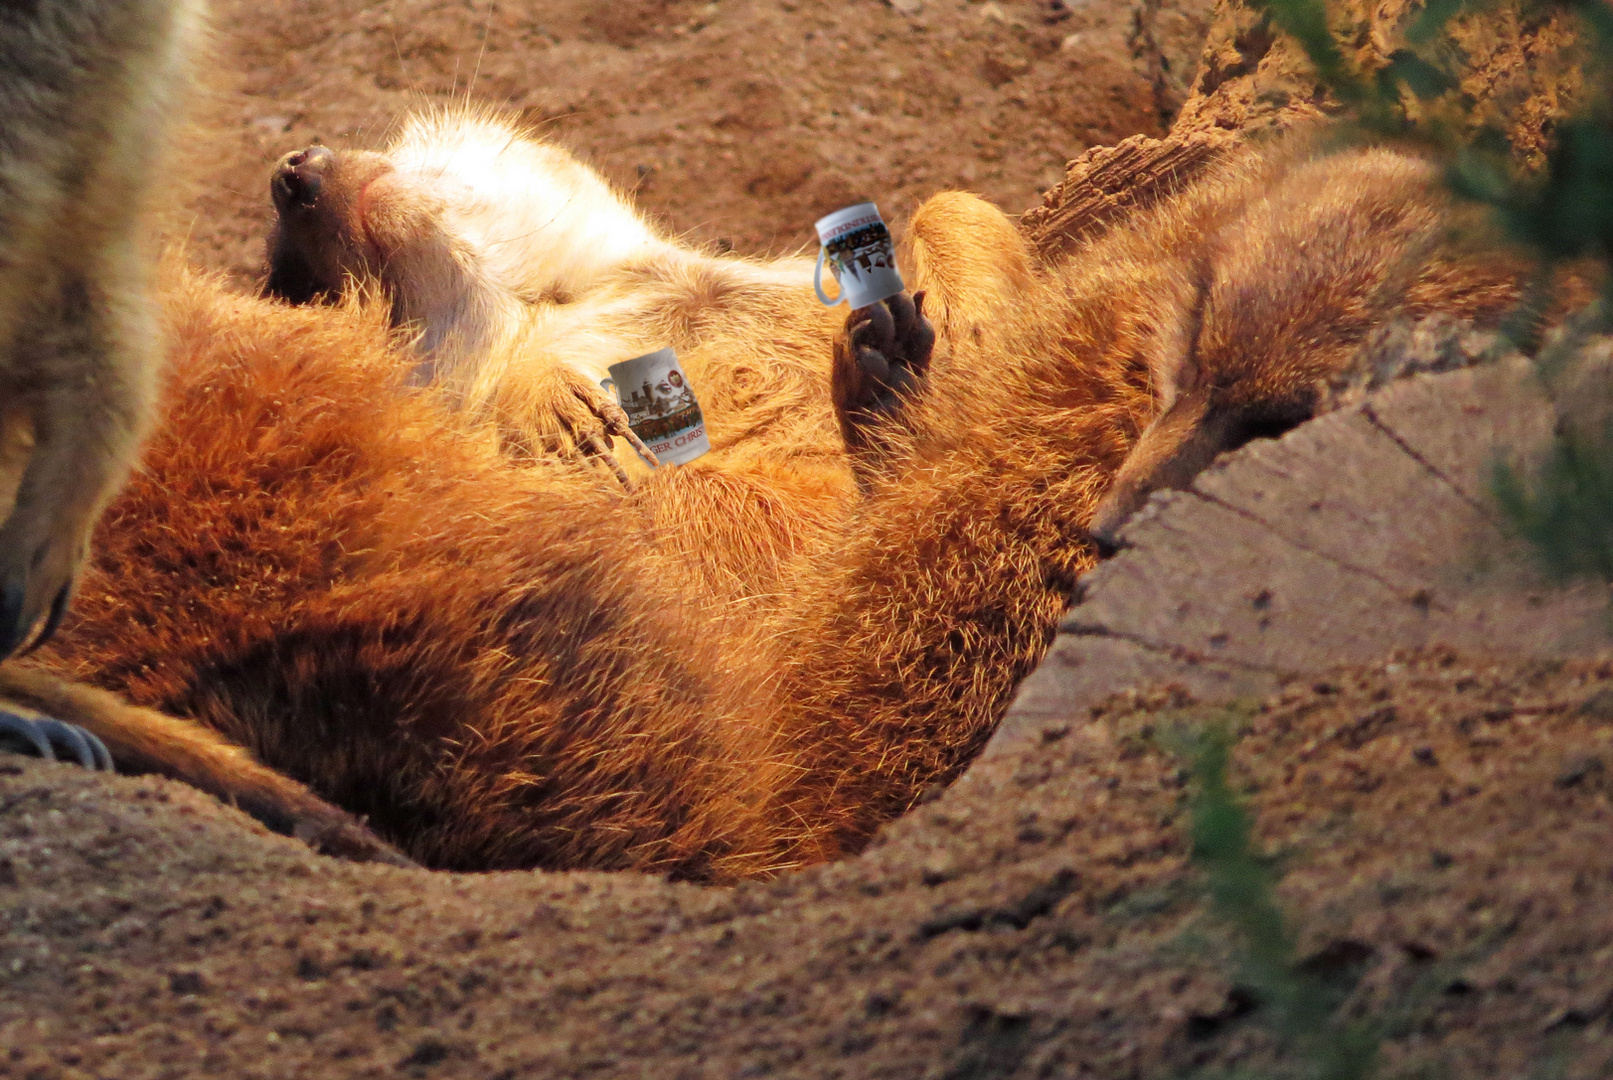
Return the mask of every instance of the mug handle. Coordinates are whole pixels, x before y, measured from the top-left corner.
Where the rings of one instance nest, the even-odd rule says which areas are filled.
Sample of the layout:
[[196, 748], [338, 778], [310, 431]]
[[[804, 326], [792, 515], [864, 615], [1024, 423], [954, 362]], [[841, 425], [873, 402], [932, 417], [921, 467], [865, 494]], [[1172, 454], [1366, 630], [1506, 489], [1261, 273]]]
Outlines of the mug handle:
[[821, 275], [827, 250], [820, 245], [820, 249], [814, 274], [814, 286], [818, 296], [823, 305], [830, 307], [836, 306], [847, 299], [845, 288], [841, 289], [838, 297], [832, 300], [824, 292], [821, 282]]
[[606, 377], [600, 384], [602, 389], [618, 399], [620, 398], [616, 391], [616, 386], [613, 378]]

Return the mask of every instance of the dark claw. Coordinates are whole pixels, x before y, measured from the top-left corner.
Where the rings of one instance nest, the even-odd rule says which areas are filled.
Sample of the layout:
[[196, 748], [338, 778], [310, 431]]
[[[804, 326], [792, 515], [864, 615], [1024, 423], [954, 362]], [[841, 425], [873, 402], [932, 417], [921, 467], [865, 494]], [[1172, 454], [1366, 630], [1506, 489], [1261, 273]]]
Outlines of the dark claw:
[[102, 740], [92, 732], [81, 727], [76, 729], [88, 743], [93, 757], [94, 764], [85, 766], [95, 771], [101, 771], [111, 773], [116, 771], [116, 765], [110, 751]]
[[909, 339], [909, 369], [919, 378], [927, 373], [932, 359], [936, 336], [933, 325], [924, 318], [923, 306], [926, 294], [921, 291], [913, 295], [913, 319], [916, 325], [911, 326], [907, 335]]
[[32, 720], [5, 710], [0, 710], [0, 742], [22, 747], [20, 752], [32, 751], [35, 755], [50, 761], [62, 760], [56, 750], [62, 750], [87, 770], [114, 772], [114, 763], [106, 746], [97, 736], [81, 727], [50, 718]]
[[23, 651], [23, 656], [32, 653], [46, 643], [57, 631], [63, 619], [71, 596], [73, 583], [70, 579], [58, 591], [52, 602], [45, 625], [39, 634]]
[[94, 771], [97, 766], [97, 758], [91, 746], [89, 733], [75, 726], [52, 719], [38, 721], [55, 747], [60, 746], [68, 750], [82, 767]]
[[895, 336], [895, 322], [886, 304], [881, 303], [862, 310], [866, 317], [852, 330], [851, 339], [859, 354], [867, 347], [886, 354], [894, 350]]
[[19, 576], [6, 582], [0, 598], [0, 659], [9, 656], [21, 643], [29, 628], [22, 625], [24, 607], [26, 600], [26, 579]]
[[31, 748], [34, 755], [50, 761], [56, 760], [55, 754], [40, 725], [33, 721], [5, 710], [0, 710], [0, 740], [15, 748], [17, 753], [28, 753]]
[[888, 304], [894, 321], [893, 338], [897, 336], [905, 337], [911, 330], [916, 318], [915, 305], [914, 301], [905, 294], [900, 293], [889, 298]]

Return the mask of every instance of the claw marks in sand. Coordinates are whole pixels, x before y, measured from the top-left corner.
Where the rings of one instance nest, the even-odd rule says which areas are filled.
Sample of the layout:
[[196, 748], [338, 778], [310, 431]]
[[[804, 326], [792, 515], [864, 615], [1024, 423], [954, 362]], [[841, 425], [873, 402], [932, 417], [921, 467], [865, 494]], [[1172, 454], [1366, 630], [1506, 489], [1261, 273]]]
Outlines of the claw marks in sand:
[[96, 517], [132, 462], [149, 420], [161, 343], [148, 293], [145, 221], [166, 128], [185, 84], [186, 45], [200, 31], [200, 6], [192, 0], [64, 0], [18, 7], [0, 21], [0, 404], [0, 657], [47, 638], [60, 623]]

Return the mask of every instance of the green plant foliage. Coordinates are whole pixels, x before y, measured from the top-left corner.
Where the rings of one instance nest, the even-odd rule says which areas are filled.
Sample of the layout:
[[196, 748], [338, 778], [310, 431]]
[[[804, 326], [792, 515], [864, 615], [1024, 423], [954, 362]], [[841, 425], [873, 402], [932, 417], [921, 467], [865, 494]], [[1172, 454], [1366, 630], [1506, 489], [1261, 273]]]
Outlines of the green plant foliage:
[[[1579, 111], [1558, 124], [1543, 169], [1522, 174], [1505, 133], [1487, 126], [1466, 133], [1449, 119], [1462, 110], [1456, 68], [1463, 57], [1443, 43], [1451, 20], [1495, 8], [1501, 0], [1432, 0], [1405, 30], [1405, 44], [1377, 72], [1360, 71], [1348, 61], [1330, 29], [1326, 0], [1250, 0], [1304, 49], [1322, 83], [1353, 116], [1346, 129], [1419, 144], [1443, 163], [1453, 193], [1488, 208], [1502, 236], [1536, 255], [1542, 267], [1538, 285], [1501, 329], [1506, 340], [1528, 352], [1538, 345], [1539, 312], [1553, 270], [1572, 260], [1613, 261], [1613, 5], [1604, 0], [1521, 0], [1528, 12], [1538, 14], [1554, 6], [1576, 16], [1585, 63]], [[1513, 531], [1531, 543], [1543, 565], [1555, 578], [1594, 577], [1613, 581], [1613, 430], [1610, 426], [1589, 438], [1571, 431], [1560, 436], [1538, 476], [1526, 478], [1503, 466], [1494, 470], [1493, 493]], [[1537, 359], [1549, 392], [1575, 345], [1588, 334], [1613, 330], [1613, 272], [1600, 303], [1581, 313], [1562, 342]]]
[[[1364, 133], [1422, 144], [1444, 162], [1455, 193], [1492, 208], [1506, 235], [1536, 252], [1549, 263], [1588, 256], [1607, 260], [1613, 253], [1613, 81], [1607, 64], [1613, 56], [1613, 7], [1604, 0], [1550, 0], [1531, 8], [1559, 7], [1576, 15], [1587, 61], [1580, 111], [1558, 124], [1545, 168], [1530, 176], [1517, 173], [1505, 134], [1490, 127], [1463, 135], [1448, 117], [1461, 109], [1457, 66], [1464, 60], [1459, 51], [1445, 46], [1446, 28], [1454, 18], [1493, 9], [1498, 0], [1431, 0], [1405, 31], [1405, 46], [1391, 54], [1382, 68], [1369, 73], [1348, 62], [1330, 28], [1326, 0], [1252, 0], [1253, 5], [1302, 46], [1320, 81], [1351, 116], [1350, 126]], [[1411, 104], [1443, 101], [1451, 108], [1411, 109]]]
[[[1430, 0], [1405, 31], [1405, 45], [1375, 71], [1363, 71], [1351, 62], [1335, 37], [1325, 0], [1249, 0], [1304, 49], [1323, 85], [1351, 116], [1342, 133], [1413, 143], [1443, 163], [1453, 193], [1489, 209], [1503, 236], [1535, 254], [1542, 262], [1541, 290], [1555, 267], [1575, 259], [1613, 260], [1613, 4], [1603, 0], [1522, 0], [1534, 13], [1553, 6], [1576, 14], [1586, 62], [1580, 111], [1558, 124], [1543, 169], [1522, 174], [1503, 131], [1482, 127], [1473, 132], [1452, 120], [1462, 113], [1457, 68], [1463, 58], [1445, 39], [1451, 20], [1499, 6], [1500, 0]], [[1229, 783], [1227, 769], [1233, 738], [1226, 717], [1179, 742], [1195, 779], [1191, 808], [1193, 861], [1203, 871], [1213, 913], [1236, 933], [1239, 976], [1261, 1001], [1256, 1015], [1283, 1043], [1289, 1074], [1313, 1080], [1366, 1080], [1378, 1073], [1381, 1041], [1396, 1022], [1392, 1016], [1358, 1021], [1338, 1014], [1352, 987], [1300, 964], [1293, 935], [1276, 900], [1277, 868], [1255, 847], [1250, 816]], [[1532, 545], [1550, 574], [1560, 579], [1589, 576], [1613, 581], [1613, 422], [1591, 432], [1567, 423], [1541, 469], [1529, 477], [1499, 465], [1493, 473], [1493, 493], [1513, 531]], [[1609, 330], [1613, 289], [1574, 320], [1559, 355], [1587, 334]], [[1532, 343], [1539, 298], [1531, 297], [1503, 330], [1517, 345]], [[1549, 380], [1562, 366], [1543, 354], [1539, 365]], [[1403, 1003], [1403, 1024], [1427, 986]]]
[[1204, 872], [1213, 912], [1233, 929], [1238, 936], [1240, 975], [1262, 1004], [1259, 1013], [1297, 1061], [1298, 1075], [1310, 1080], [1366, 1080], [1376, 1074], [1381, 1032], [1377, 1024], [1338, 1017], [1338, 1008], [1355, 984], [1352, 976], [1341, 985], [1338, 976], [1307, 968], [1296, 955], [1295, 942], [1274, 895], [1279, 873], [1254, 847], [1251, 817], [1230, 786], [1226, 772], [1233, 738], [1224, 722], [1208, 727], [1190, 742], [1191, 769], [1195, 782], [1191, 809], [1193, 860]]
[[1553, 578], [1560, 580], [1589, 577], [1613, 581], [1613, 425], [1608, 426], [1594, 439], [1567, 432], [1557, 438], [1543, 467], [1528, 484], [1516, 470], [1498, 465], [1491, 487], [1512, 532], [1531, 543], [1541, 564]]

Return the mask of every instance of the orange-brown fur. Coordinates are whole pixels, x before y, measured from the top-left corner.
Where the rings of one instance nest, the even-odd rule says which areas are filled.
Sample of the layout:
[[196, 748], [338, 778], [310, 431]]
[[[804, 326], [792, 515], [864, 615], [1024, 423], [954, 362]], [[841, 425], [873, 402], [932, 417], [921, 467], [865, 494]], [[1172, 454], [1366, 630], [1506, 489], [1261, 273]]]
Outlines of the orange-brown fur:
[[768, 759], [743, 724], [720, 724], [703, 709], [718, 662], [713, 641], [642, 534], [649, 523], [601, 478], [563, 465], [513, 468], [486, 442], [465, 433], [436, 394], [407, 390], [387, 330], [358, 310], [300, 310], [224, 294], [203, 281], [171, 289], [167, 307], [175, 346], [166, 424], [148, 447], [144, 468], [106, 515], [76, 613], [49, 651], [54, 670], [117, 691], [131, 701], [199, 721], [371, 824], [428, 865], [473, 868], [528, 865], [634, 867], [709, 876], [738, 847], [736, 873], [765, 870], [756, 860], [788, 844], [731, 841]]
[[1351, 366], [1370, 331], [1394, 317], [1417, 320], [1437, 310], [1459, 319], [1494, 320], [1516, 302], [1526, 262], [1492, 247], [1475, 246], [1481, 221], [1453, 206], [1435, 166], [1419, 158], [1386, 150], [1350, 151], [1312, 161], [1306, 141], [1255, 158], [1245, 157], [1235, 171], [1253, 172], [1258, 198], [1218, 199], [1215, 178], [1181, 201], [1188, 213], [1202, 213], [1215, 238], [1203, 249], [1171, 256], [1191, 285], [1193, 299], [1178, 308], [1191, 330], [1179, 340], [1164, 340], [1147, 359], [1161, 409], [1116, 477], [1114, 486], [1094, 514], [1093, 532], [1107, 542], [1153, 489], [1184, 486], [1218, 454], [1257, 435], [1283, 431], [1313, 414], [1327, 380]]
[[350, 815], [313, 794], [307, 787], [258, 762], [246, 749], [195, 723], [131, 704], [115, 694], [66, 679], [60, 675], [25, 663], [13, 662], [0, 666], [0, 698], [8, 712], [31, 719], [69, 717], [101, 739], [122, 772], [160, 774], [180, 779], [246, 811], [278, 831], [299, 838], [318, 851], [358, 861], [378, 861], [401, 865], [414, 865]]
[[[971, 196], [938, 196], [909, 225], [913, 285], [930, 290], [940, 341], [927, 386], [883, 432], [883, 468], [835, 541], [807, 554], [780, 603], [735, 612], [721, 596], [691, 588], [665, 535], [689, 546], [743, 541], [754, 524], [711, 522], [695, 496], [645, 501], [559, 463], [513, 468], [426, 392], [406, 392], [382, 327], [359, 310], [293, 311], [186, 284], [169, 301], [178, 355], [170, 418], [138, 480], [108, 515], [78, 612], [48, 656], [52, 666], [166, 712], [196, 718], [370, 823], [422, 863], [446, 867], [581, 866], [646, 869], [711, 880], [764, 873], [854, 850], [930, 785], [953, 778], [989, 736], [1018, 682], [1043, 655], [1078, 576], [1095, 561], [1091, 517], [1150, 424], [1201, 385], [1234, 402], [1284, 401], [1351, 356], [1364, 333], [1410, 304], [1492, 321], [1514, 301], [1522, 268], [1508, 257], [1465, 253], [1445, 244], [1443, 200], [1425, 169], [1373, 152], [1316, 166], [1288, 150], [1241, 156], [1181, 196], [1050, 266], [1037, 266], [1005, 217]], [[1316, 257], [1265, 250], [1297, 238], [1344, 237]], [[1336, 191], [1316, 168], [1375, 181]], [[1282, 275], [1297, 267], [1312, 275], [1296, 292]]]

